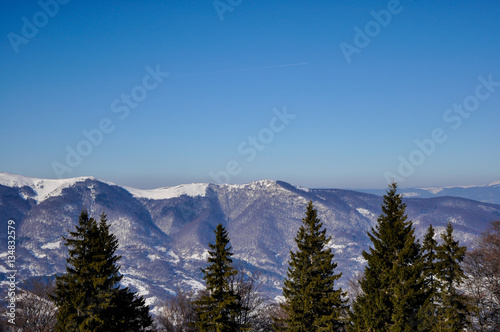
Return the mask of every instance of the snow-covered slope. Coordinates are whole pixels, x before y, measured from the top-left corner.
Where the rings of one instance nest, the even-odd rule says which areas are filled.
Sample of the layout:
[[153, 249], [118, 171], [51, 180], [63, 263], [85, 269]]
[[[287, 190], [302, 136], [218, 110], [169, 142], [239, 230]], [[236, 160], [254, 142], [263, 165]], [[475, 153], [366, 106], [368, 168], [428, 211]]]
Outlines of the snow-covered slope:
[[[441, 197], [448, 196], [465, 198], [487, 203], [500, 204], [500, 180], [489, 184], [483, 185], [454, 186], [440, 187], [428, 187], [406, 188], [400, 188], [400, 192], [404, 194], [407, 197], [417, 197], [422, 198]], [[382, 196], [385, 192], [385, 190], [379, 189], [360, 189], [359, 191]]]
[[[370, 244], [367, 233], [375, 224], [381, 209], [381, 197], [359, 192], [335, 189], [311, 189], [299, 187], [280, 181], [266, 180], [240, 185], [193, 184], [150, 190], [126, 188], [90, 177], [61, 180], [34, 179], [6, 173], [0, 173], [0, 222], [3, 226], [10, 219], [16, 220], [18, 274], [20, 278], [36, 275], [48, 276], [64, 270], [67, 251], [61, 237], [74, 228], [82, 209], [87, 209], [95, 219], [104, 211], [119, 242], [119, 254], [123, 256], [120, 262], [125, 283], [143, 294], [152, 305], [177, 288], [203, 288], [203, 282], [200, 268], [206, 266], [208, 243], [214, 240], [213, 230], [218, 223], [223, 223], [228, 230], [234, 253], [234, 264], [250, 273], [260, 272], [264, 290], [272, 296], [278, 296], [286, 270], [290, 250], [295, 250], [294, 238], [303, 218], [308, 200], [312, 200], [332, 239], [329, 245], [334, 250], [339, 272], [344, 272], [340, 283], [345, 285], [351, 275], [363, 267], [362, 250], [367, 250]], [[449, 220], [454, 223], [457, 237], [464, 243], [468, 243], [492, 221], [500, 218], [500, 206], [460, 198], [437, 197], [429, 199], [406, 198], [408, 216], [414, 221], [417, 235], [421, 237], [430, 222], [439, 232]], [[0, 238], [0, 254], [6, 249], [6, 238]], [[0, 279], [7, 269], [0, 267]]]
[[419, 189], [424, 190], [429, 192], [435, 195], [446, 190], [461, 189], [472, 189], [483, 188], [487, 189], [499, 187], [500, 185], [500, 181], [496, 181], [489, 184], [483, 185], [477, 185], [459, 186], [455, 186], [435, 187], [421, 187], [416, 189]]
[[[94, 177], [78, 177], [66, 179], [43, 179], [27, 177], [4, 172], [0, 172], [0, 185], [16, 188], [29, 188], [33, 190], [32, 195], [27, 195], [27, 198], [33, 198], [38, 204], [50, 197], [56, 196], [60, 195], [63, 189], [71, 186], [78, 182], [81, 182], [87, 180], [98, 180]], [[99, 181], [106, 183], [110, 183], [100, 180]]]
[[127, 190], [134, 196], [140, 198], [154, 199], [156, 200], [169, 199], [185, 195], [193, 197], [200, 196], [205, 196], [209, 184], [189, 184], [185, 185], [181, 185], [172, 187], [167, 187], [149, 190], [145, 190], [132, 188], [128, 187], [123, 187]]

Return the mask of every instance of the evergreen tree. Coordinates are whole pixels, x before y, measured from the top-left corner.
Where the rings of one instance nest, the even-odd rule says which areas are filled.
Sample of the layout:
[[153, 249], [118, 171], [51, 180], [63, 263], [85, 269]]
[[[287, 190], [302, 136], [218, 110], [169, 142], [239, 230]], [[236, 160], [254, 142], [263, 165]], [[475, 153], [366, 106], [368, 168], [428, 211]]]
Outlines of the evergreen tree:
[[222, 332], [239, 331], [247, 327], [239, 325], [236, 319], [243, 309], [239, 298], [235, 291], [231, 286], [230, 279], [236, 275], [237, 271], [232, 266], [232, 254], [227, 231], [220, 223], [216, 228], [215, 233], [216, 235], [215, 244], [209, 243], [209, 255], [208, 260], [209, 266], [202, 270], [206, 284], [206, 291], [194, 304], [197, 317], [196, 327], [201, 331], [211, 331]]
[[423, 272], [424, 288], [426, 292], [426, 300], [419, 314], [420, 322], [419, 331], [432, 331], [433, 327], [437, 325], [437, 310], [440, 302], [439, 281], [436, 276], [437, 270], [437, 242], [434, 238], [435, 234], [434, 228], [430, 225], [426, 233], [422, 244]]
[[422, 261], [420, 251], [420, 244], [416, 241], [411, 220], [407, 220], [405, 212], [406, 206], [402, 201], [402, 195], [397, 194], [397, 185], [392, 183], [383, 199], [382, 213], [377, 220], [377, 224], [368, 235], [373, 244], [369, 252], [363, 251], [363, 256], [367, 261], [363, 277], [360, 282], [362, 293], [353, 303], [351, 316], [352, 324], [349, 330], [356, 331], [416, 331], [418, 327], [418, 319], [417, 314], [425, 299], [422, 275]]
[[436, 274], [441, 283], [440, 296], [442, 301], [438, 316], [438, 330], [449, 332], [462, 331], [468, 324], [467, 317], [468, 313], [467, 306], [467, 298], [460, 292], [458, 288], [463, 282], [466, 277], [461, 264], [465, 258], [466, 250], [465, 246], [459, 246], [459, 242], [454, 240], [453, 235], [453, 225], [449, 222], [445, 232], [441, 235], [443, 242], [437, 248], [437, 253]]
[[307, 207], [306, 215], [295, 238], [298, 248], [296, 252], [291, 251], [287, 277], [284, 282], [283, 294], [286, 300], [282, 307], [287, 313], [287, 318], [283, 322], [287, 331], [299, 332], [320, 331], [344, 331], [345, 315], [347, 309], [347, 300], [341, 299], [345, 295], [340, 288], [335, 290], [335, 282], [342, 275], [333, 273], [337, 265], [333, 261], [334, 255], [327, 245], [331, 238], [326, 236], [326, 229], [322, 229], [323, 225], [317, 215], [311, 200]]
[[54, 300], [58, 308], [57, 323], [54, 331], [61, 332], [77, 331], [81, 332], [142, 331], [146, 331], [152, 326], [152, 320], [142, 297], [138, 297], [127, 288], [121, 288], [119, 283], [122, 277], [119, 272], [118, 260], [122, 257], [115, 254], [118, 247], [118, 241], [114, 235], [109, 232], [106, 216], [102, 214], [99, 224], [95, 219], [89, 217], [87, 211], [82, 211], [76, 231], [70, 232], [71, 238], [63, 238], [69, 250], [65, 274], [56, 277], [56, 286]]

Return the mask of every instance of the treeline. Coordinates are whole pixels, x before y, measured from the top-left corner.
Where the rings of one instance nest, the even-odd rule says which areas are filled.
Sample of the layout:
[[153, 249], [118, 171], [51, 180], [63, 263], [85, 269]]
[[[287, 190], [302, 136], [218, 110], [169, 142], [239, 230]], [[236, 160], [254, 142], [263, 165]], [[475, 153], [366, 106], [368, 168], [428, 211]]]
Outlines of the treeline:
[[221, 223], [215, 228], [215, 241], [209, 244], [207, 267], [202, 269], [206, 288], [200, 292], [178, 290], [176, 295], [166, 300], [153, 319], [143, 298], [120, 284], [118, 241], [110, 231], [104, 213], [99, 222], [82, 212], [76, 230], [63, 240], [70, 251], [65, 274], [56, 276], [55, 282], [48, 287], [41, 281], [33, 281], [19, 293], [15, 327], [9, 326], [5, 318], [0, 327], [0, 331], [174, 331], [298, 331], [500, 331], [500, 221], [493, 222], [491, 228], [478, 239], [474, 250], [469, 252], [454, 239], [451, 222], [439, 238], [431, 224], [421, 242], [416, 238], [412, 222], [406, 215], [406, 207], [397, 191], [397, 184], [392, 184], [384, 197], [381, 214], [376, 225], [368, 234], [372, 244], [362, 255], [367, 262], [364, 271], [349, 283], [349, 293], [336, 284], [342, 274], [336, 272], [335, 257], [329, 245], [330, 240], [313, 204], [309, 203], [295, 240], [297, 247], [290, 254], [289, 266], [283, 286], [283, 302], [276, 303], [264, 297], [260, 291], [258, 277], [248, 275], [233, 266], [233, 253], [228, 232]]

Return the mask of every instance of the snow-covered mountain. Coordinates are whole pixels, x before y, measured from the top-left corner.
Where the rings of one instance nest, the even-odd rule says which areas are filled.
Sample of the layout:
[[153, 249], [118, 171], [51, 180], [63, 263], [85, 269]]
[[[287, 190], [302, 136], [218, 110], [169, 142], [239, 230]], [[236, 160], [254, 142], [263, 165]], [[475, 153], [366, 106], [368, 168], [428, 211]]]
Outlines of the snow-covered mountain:
[[[441, 187], [428, 187], [406, 188], [400, 188], [400, 193], [403, 193], [407, 197], [431, 198], [432, 197], [443, 197], [448, 196], [465, 198], [487, 203], [500, 204], [500, 180], [492, 183], [484, 185], [455, 186]], [[361, 189], [358, 191], [379, 195], [384, 195], [385, 191], [381, 189], [367, 189], [365, 190]]]
[[[353, 273], [361, 269], [363, 262], [361, 252], [368, 249], [370, 244], [367, 233], [376, 222], [382, 200], [380, 196], [353, 191], [336, 189], [309, 189], [294, 186], [285, 182], [266, 180], [240, 185], [192, 184], [148, 190], [121, 187], [109, 182], [87, 177], [59, 180], [36, 179], [0, 172], [0, 227], [4, 227], [9, 219], [16, 221], [18, 277], [23, 278], [36, 275], [48, 276], [64, 270], [67, 251], [61, 238], [74, 228], [82, 209], [87, 209], [95, 219], [104, 211], [107, 215], [113, 233], [119, 238], [123, 284], [139, 291], [151, 305], [178, 288], [202, 288], [203, 284], [200, 268], [206, 266], [208, 243], [214, 241], [213, 231], [218, 223], [223, 223], [228, 230], [234, 254], [234, 264], [250, 274], [259, 272], [264, 290], [271, 296], [279, 296], [291, 248], [295, 250], [294, 238], [305, 213], [307, 202], [312, 200], [332, 239], [330, 243], [343, 276], [340, 282], [344, 284]], [[421, 237], [430, 223], [441, 231], [449, 220], [454, 223], [456, 237], [466, 244], [487, 227], [489, 222], [500, 219], [500, 206], [456, 197], [406, 198], [408, 214], [415, 224], [417, 235]], [[6, 257], [6, 236], [0, 238], [0, 257]], [[0, 264], [0, 279], [5, 277], [6, 268]]]

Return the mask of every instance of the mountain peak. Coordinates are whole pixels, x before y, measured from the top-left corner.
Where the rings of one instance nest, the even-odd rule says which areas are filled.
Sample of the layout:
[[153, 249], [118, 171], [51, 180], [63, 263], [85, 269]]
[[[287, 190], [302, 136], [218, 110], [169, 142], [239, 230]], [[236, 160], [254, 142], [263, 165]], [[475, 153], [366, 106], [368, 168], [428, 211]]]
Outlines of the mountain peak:
[[265, 179], [263, 180], [255, 181], [250, 183], [250, 184], [259, 185], [265, 187], [273, 186], [277, 184], [277, 180]]
[[34, 199], [39, 203], [50, 197], [59, 195], [63, 189], [71, 186], [78, 182], [82, 182], [87, 180], [98, 181], [109, 184], [115, 185], [109, 182], [99, 180], [92, 176], [68, 178], [64, 179], [45, 179], [23, 176], [5, 172], [0, 172], [0, 184], [9, 187], [16, 187], [21, 188], [26, 186], [32, 188], [35, 193]]
[[266, 179], [265, 180], [261, 180], [255, 181], [249, 183], [241, 184], [223, 184], [218, 186], [222, 187], [226, 187], [230, 189], [230, 190], [249, 189], [255, 190], [256, 189], [264, 189], [279, 186], [278, 181], [274, 180]]

